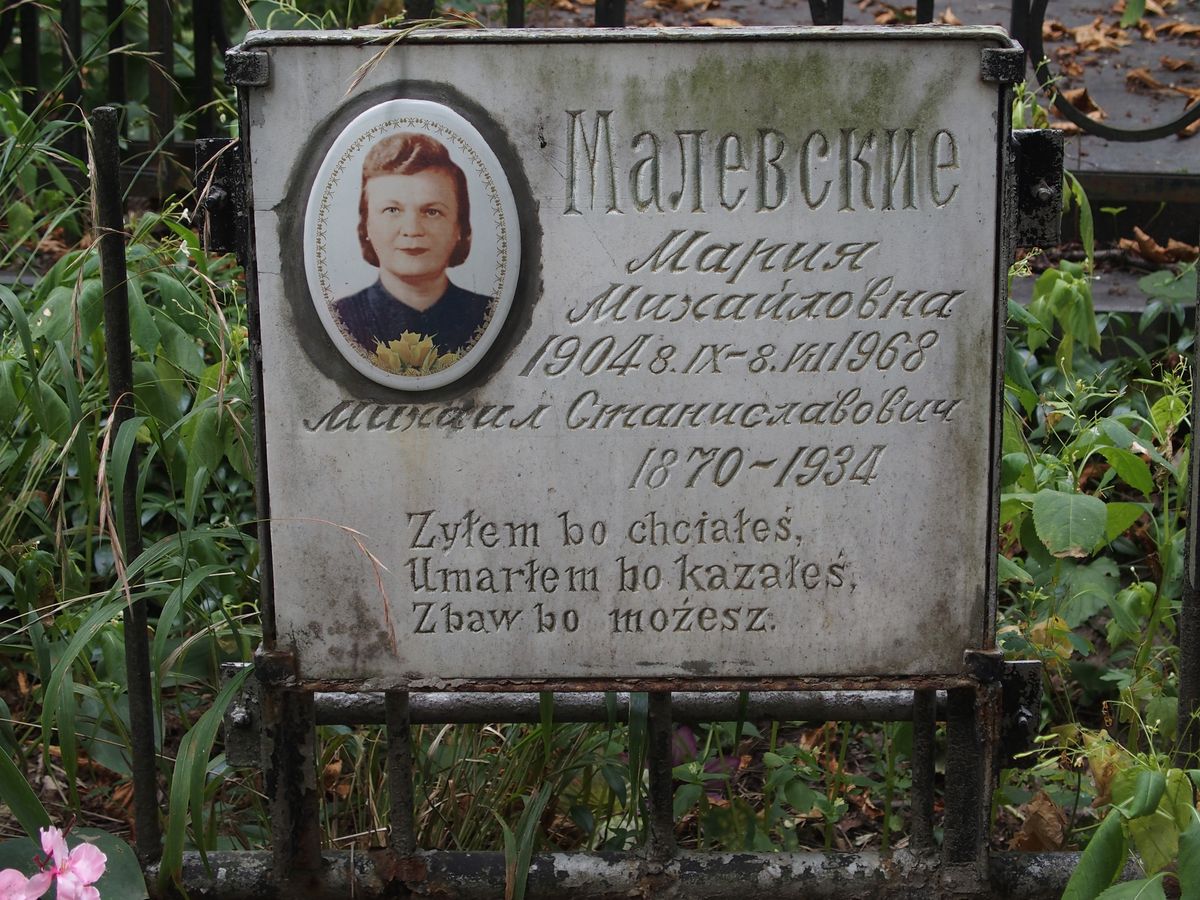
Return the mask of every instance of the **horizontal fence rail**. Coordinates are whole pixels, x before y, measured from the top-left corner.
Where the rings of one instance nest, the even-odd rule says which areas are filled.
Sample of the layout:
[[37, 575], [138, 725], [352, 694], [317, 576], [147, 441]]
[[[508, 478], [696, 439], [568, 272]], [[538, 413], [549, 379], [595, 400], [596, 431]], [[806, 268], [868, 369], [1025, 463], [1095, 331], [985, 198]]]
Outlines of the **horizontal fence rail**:
[[[942, 866], [922, 855], [899, 851], [892, 853], [681, 853], [666, 863], [615, 853], [558, 853], [533, 855], [525, 895], [528, 900], [608, 900], [619, 897], [651, 897], [657, 900], [745, 900], [749, 897], [769, 897], [773, 900], [822, 900], [826, 898], [938, 898]], [[365, 852], [325, 851], [320, 869], [303, 882], [302, 896], [307, 900], [409, 896], [453, 897], [457, 900], [494, 900], [504, 894], [506, 861], [503, 853], [420, 851], [402, 861], [381, 850]], [[270, 854], [259, 852], [220, 852], [186, 855], [183, 882], [193, 900], [273, 900], [285, 895], [274, 878]], [[996, 900], [1057, 900], [1078, 863], [1079, 852], [1031, 853], [1001, 852], [992, 855], [986, 897]], [[1124, 881], [1140, 875], [1131, 862], [1120, 876]]]

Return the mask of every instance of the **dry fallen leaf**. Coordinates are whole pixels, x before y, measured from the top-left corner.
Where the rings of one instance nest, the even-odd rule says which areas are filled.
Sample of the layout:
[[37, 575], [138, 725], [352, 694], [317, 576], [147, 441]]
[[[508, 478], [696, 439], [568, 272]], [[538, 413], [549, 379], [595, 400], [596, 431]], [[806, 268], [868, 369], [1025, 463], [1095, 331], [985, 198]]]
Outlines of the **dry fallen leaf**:
[[954, 26], [961, 26], [963, 23], [954, 13], [952, 9], [948, 6], [944, 12], [938, 17], [938, 21], [942, 24]]
[[1119, 244], [1121, 249], [1138, 254], [1148, 261], [1157, 265], [1169, 265], [1174, 263], [1189, 262], [1200, 257], [1200, 248], [1170, 238], [1165, 248], [1138, 227], [1134, 227], [1134, 239], [1120, 239]]
[[1187, 126], [1186, 126], [1177, 133], [1177, 137], [1181, 139], [1189, 138], [1194, 136], [1198, 133], [1200, 133], [1200, 119], [1197, 119]]
[[1070, 36], [1070, 30], [1060, 21], [1052, 19], [1043, 22], [1042, 33], [1044, 42], [1054, 42], [1063, 40]]
[[1155, 91], [1170, 90], [1168, 86], [1154, 78], [1147, 68], [1141, 67], [1128, 70], [1126, 74], [1126, 84], [1131, 89], [1145, 89]]
[[1013, 850], [1032, 852], [1061, 850], [1065, 842], [1067, 820], [1065, 814], [1044, 791], [1039, 791], [1030, 801], [1022, 806], [1020, 811], [1024, 818], [1021, 828], [1011, 841], [1009, 847]]
[[1158, 38], [1152, 25], [1144, 19], [1137, 22], [1137, 27], [1143, 39], [1149, 42], [1157, 42]]
[[1115, 51], [1132, 42], [1125, 31], [1118, 26], [1106, 23], [1102, 16], [1098, 16], [1090, 23], [1070, 30], [1076, 43], [1084, 50], [1107, 51]]
[[1190, 23], [1179, 21], [1171, 22], [1158, 26], [1156, 30], [1158, 34], [1165, 34], [1176, 37], [1195, 36], [1200, 36], [1200, 24]]
[[1160, 58], [1160, 62], [1163, 67], [1170, 71], [1190, 71], [1195, 69], [1195, 65], [1192, 60], [1175, 58], [1165, 55]]
[[[1074, 107], [1094, 121], [1099, 121], [1107, 118], [1107, 114], [1094, 101], [1089, 95], [1086, 87], [1062, 90], [1061, 96]], [[1056, 108], [1051, 107], [1052, 114], [1056, 112]]]
[[733, 28], [742, 27], [740, 22], [731, 18], [713, 17], [708, 17], [697, 21], [696, 25], [718, 28]]
[[916, 21], [916, 6], [899, 6], [881, 2], [879, 5], [884, 8], [874, 16], [875, 23], [880, 25], [901, 24], [911, 24]]

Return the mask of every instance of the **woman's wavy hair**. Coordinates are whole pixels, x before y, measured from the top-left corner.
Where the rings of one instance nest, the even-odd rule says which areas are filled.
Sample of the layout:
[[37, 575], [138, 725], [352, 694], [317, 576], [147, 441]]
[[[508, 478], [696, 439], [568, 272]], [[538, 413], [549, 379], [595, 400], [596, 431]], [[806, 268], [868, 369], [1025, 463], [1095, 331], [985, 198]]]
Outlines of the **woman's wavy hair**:
[[380, 267], [379, 257], [369, 241], [367, 231], [368, 208], [366, 186], [371, 178], [383, 175], [412, 175], [429, 170], [442, 171], [450, 176], [455, 187], [458, 215], [459, 240], [450, 257], [448, 266], [456, 266], [464, 262], [469, 254], [471, 245], [470, 211], [465, 173], [451, 158], [445, 146], [435, 139], [421, 133], [397, 133], [378, 141], [367, 154], [363, 163], [362, 186], [360, 193], [358, 235], [364, 260], [373, 266]]

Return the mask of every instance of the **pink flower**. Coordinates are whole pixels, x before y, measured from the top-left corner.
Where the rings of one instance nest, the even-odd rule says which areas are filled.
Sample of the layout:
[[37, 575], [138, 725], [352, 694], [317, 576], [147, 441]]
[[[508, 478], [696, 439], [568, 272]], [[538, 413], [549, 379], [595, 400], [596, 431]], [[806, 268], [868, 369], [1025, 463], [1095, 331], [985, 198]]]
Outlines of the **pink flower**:
[[53, 878], [53, 874], [49, 872], [40, 873], [28, 879], [16, 869], [5, 869], [0, 872], [0, 900], [36, 900], [46, 892]]
[[81, 843], [68, 853], [66, 841], [61, 831], [54, 827], [40, 830], [42, 851], [53, 858], [51, 874], [57, 877], [58, 900], [100, 900], [99, 892], [93, 885], [103, 874], [106, 864], [106, 856], [96, 847], [87, 843]]

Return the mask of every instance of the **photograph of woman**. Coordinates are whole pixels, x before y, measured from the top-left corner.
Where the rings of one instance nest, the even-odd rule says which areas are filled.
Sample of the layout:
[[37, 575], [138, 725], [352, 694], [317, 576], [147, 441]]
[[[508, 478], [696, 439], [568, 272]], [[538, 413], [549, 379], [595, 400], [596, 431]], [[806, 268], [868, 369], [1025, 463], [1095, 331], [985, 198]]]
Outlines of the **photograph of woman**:
[[394, 372], [408, 366], [418, 370], [449, 365], [471, 346], [487, 323], [492, 298], [456, 286], [446, 271], [466, 261], [471, 245], [470, 208], [465, 174], [441, 143], [424, 133], [396, 133], [377, 141], [364, 158], [359, 206], [358, 238], [364, 260], [378, 269], [379, 277], [373, 284], [332, 304], [342, 332], [382, 367]]

